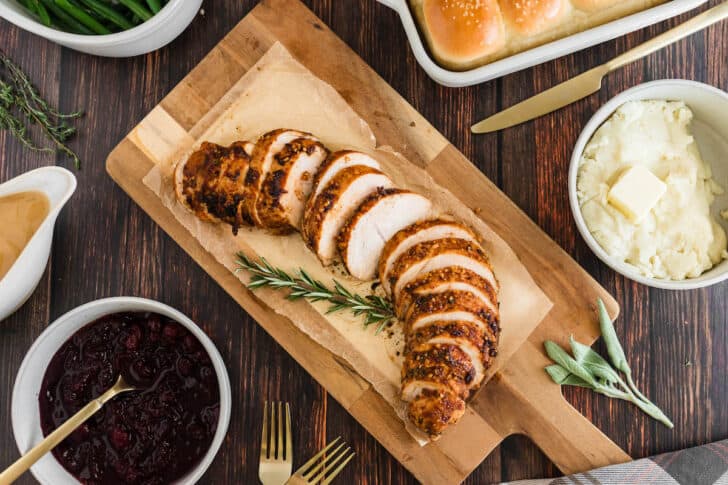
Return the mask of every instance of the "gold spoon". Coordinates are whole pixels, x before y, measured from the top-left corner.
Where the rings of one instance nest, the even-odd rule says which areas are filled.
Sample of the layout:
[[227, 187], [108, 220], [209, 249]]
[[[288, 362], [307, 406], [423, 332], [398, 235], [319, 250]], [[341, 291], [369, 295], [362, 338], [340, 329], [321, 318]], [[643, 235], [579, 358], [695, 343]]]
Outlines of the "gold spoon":
[[0, 485], [9, 485], [17, 479], [42, 457], [67, 437], [77, 428], [104, 406], [109, 400], [122, 393], [138, 390], [137, 388], [126, 383], [120, 374], [115, 384], [100, 396], [90, 402], [19, 459], [0, 474]]

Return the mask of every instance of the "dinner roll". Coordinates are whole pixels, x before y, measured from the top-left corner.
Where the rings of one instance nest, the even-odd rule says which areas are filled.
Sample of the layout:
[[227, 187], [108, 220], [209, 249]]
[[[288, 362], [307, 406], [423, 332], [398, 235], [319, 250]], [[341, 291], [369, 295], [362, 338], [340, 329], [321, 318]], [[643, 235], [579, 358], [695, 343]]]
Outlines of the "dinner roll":
[[665, 2], [667, 0], [407, 0], [418, 22], [421, 34], [429, 45], [429, 54], [440, 66], [453, 71], [460, 71], [476, 68], [523, 52], [629, 15]]
[[453, 69], [462, 70], [473, 66], [481, 59], [500, 50], [505, 44], [505, 30], [500, 8], [496, 0], [419, 0], [415, 5], [431, 50], [438, 62]]
[[623, 0], [572, 0], [572, 3], [575, 8], [588, 12], [593, 12], [611, 7]]
[[513, 30], [520, 34], [529, 36], [540, 33], [560, 23], [568, 10], [567, 0], [500, 0], [500, 4], [504, 17]]

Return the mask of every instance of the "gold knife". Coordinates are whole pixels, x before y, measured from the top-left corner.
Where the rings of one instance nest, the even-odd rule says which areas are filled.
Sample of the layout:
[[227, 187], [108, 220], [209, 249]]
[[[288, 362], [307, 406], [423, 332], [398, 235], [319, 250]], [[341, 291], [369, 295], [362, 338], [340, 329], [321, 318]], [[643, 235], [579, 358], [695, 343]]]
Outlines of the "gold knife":
[[471, 126], [472, 133], [487, 133], [510, 127], [536, 118], [566, 106], [599, 90], [601, 86], [602, 78], [607, 74], [627, 64], [642, 58], [685, 37], [701, 30], [728, 17], [728, 2], [724, 2], [671, 29], [605, 63], [504, 110]]

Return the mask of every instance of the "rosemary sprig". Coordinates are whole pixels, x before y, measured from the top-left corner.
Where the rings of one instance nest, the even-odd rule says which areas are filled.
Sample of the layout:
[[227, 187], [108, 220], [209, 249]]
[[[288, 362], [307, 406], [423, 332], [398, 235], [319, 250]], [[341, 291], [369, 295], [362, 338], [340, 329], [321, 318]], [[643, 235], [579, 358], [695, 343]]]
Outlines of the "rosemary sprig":
[[[631, 371], [622, 347], [616, 335], [614, 327], [600, 298], [597, 303], [600, 327], [612, 365], [588, 346], [575, 341], [572, 335], [570, 342], [573, 357], [553, 341], [546, 341], [544, 345], [548, 356], [557, 363], [544, 368], [556, 384], [584, 387], [612, 398], [616, 398], [632, 402], [648, 415], [661, 422], [669, 428], [673, 428], [673, 423], [661, 410], [637, 389], [632, 379]], [[624, 374], [626, 382], [620, 377], [619, 372]]]
[[263, 287], [289, 290], [288, 299], [295, 300], [302, 298], [312, 302], [327, 301], [331, 303], [327, 313], [348, 309], [356, 316], [363, 316], [365, 328], [373, 324], [378, 324], [375, 334], [380, 333], [394, 316], [393, 310], [390, 302], [382, 297], [374, 295], [363, 296], [351, 292], [334, 279], [334, 289], [328, 288], [325, 284], [313, 278], [300, 268], [294, 277], [281, 269], [273, 267], [264, 257], [255, 262], [242, 253], [238, 253], [236, 261], [237, 267], [236, 272], [244, 270], [252, 274], [248, 287], [252, 290]]
[[[82, 112], [62, 113], [48, 104], [40, 95], [27, 76], [4, 52], [0, 49], [0, 130], [6, 130], [17, 139], [26, 147], [32, 150], [51, 153], [56, 150], [65, 154], [71, 159], [76, 167], [80, 168], [80, 160], [76, 153], [64, 143], [76, 133], [76, 128], [70, 125], [68, 121], [82, 116]], [[30, 125], [38, 125], [45, 136], [52, 144], [53, 148], [42, 146], [33, 140], [28, 131]]]

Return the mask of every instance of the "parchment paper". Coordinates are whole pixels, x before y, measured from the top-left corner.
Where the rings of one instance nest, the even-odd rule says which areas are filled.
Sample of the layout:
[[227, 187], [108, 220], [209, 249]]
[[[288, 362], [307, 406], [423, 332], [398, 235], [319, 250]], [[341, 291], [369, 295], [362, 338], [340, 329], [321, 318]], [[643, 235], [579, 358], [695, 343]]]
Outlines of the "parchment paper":
[[[144, 179], [145, 185], [151, 189], [206, 250], [231, 271], [235, 270], [235, 254], [241, 250], [252, 256], [262, 256], [275, 265], [292, 272], [300, 268], [329, 285], [334, 277], [351, 290], [364, 294], [371, 293], [371, 282], [360, 282], [347, 277], [340, 269], [324, 268], [306, 247], [298, 234], [274, 236], [257, 229], [241, 229], [236, 237], [227, 225], [202, 222], [176, 201], [171, 177], [174, 165], [205, 140], [225, 145], [237, 140], [254, 140], [264, 132], [281, 127], [303, 130], [315, 134], [332, 150], [350, 148], [370, 153], [382, 164], [384, 170], [400, 186], [427, 195], [441, 211], [452, 215], [471, 226], [482, 236], [502, 287], [500, 295], [502, 328], [501, 349], [523, 343], [510, 330], [541, 321], [552, 305], [505, 242], [452, 194], [436, 184], [426, 172], [410, 163], [389, 147], [377, 147], [375, 138], [368, 125], [331, 86], [316, 77], [296, 60], [279, 44], [275, 44], [237, 83], [219, 104], [227, 107], [197, 140], [190, 140], [173, 154], [161, 158]], [[391, 404], [416, 439], [423, 445], [428, 439], [407, 423], [404, 404], [399, 398], [401, 356], [404, 342], [399, 321], [377, 336], [373, 328], [365, 329], [361, 320], [345, 312], [325, 315], [326, 303], [290, 302], [282, 298], [281, 292], [260, 289], [256, 294], [275, 311], [287, 317], [299, 328], [320, 344], [343, 359]], [[250, 279], [244, 271], [237, 274], [244, 284]]]

